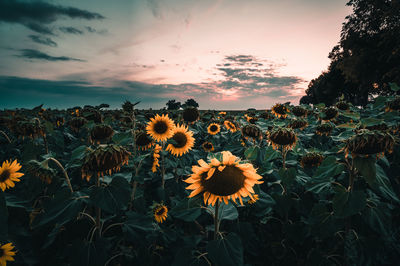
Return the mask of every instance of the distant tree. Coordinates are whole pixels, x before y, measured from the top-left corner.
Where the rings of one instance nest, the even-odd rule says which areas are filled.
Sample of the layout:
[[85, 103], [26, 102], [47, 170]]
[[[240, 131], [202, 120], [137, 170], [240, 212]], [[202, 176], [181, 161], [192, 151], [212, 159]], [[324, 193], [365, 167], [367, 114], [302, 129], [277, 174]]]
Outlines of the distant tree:
[[193, 107], [198, 108], [199, 106], [199, 104], [193, 99], [188, 99], [188, 101], [187, 99], [182, 107], [185, 108], [190, 106]]
[[177, 110], [181, 107], [181, 103], [180, 102], [176, 102], [176, 100], [172, 99], [174, 100], [170, 100], [166, 103], [168, 111], [169, 110]]

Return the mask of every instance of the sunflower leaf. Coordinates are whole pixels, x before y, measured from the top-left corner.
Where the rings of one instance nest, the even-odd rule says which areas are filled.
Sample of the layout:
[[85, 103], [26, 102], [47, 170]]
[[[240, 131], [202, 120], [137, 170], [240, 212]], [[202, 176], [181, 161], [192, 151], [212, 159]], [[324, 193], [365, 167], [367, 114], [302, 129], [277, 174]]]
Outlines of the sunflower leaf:
[[209, 242], [207, 246], [207, 251], [210, 259], [215, 265], [220, 266], [226, 266], [224, 265], [230, 266], [243, 265], [243, 249], [242, 242], [240, 238], [237, 234], [233, 233], [229, 233], [225, 238], [218, 240], [214, 240]]

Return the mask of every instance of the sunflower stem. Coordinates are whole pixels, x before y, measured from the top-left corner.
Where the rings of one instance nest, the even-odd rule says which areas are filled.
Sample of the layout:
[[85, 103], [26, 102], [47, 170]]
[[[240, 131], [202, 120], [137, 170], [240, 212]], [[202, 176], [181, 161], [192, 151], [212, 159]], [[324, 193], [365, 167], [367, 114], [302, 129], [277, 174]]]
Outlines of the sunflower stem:
[[48, 148], [48, 144], [47, 140], [46, 135], [44, 135], [42, 136], [45, 148], [45, 149], [47, 155], [49, 153]]
[[218, 199], [215, 204], [217, 205], [215, 205], [214, 222], [214, 240], [217, 240], [219, 233], [219, 207], [220, 203]]
[[[96, 227], [98, 232], [99, 238], [101, 235], [101, 228], [100, 230], [101, 225], [100, 221], [101, 213], [101, 209], [98, 207], [96, 207]], [[100, 177], [101, 176], [97, 175], [96, 186], [98, 189], [100, 186]]]
[[9, 137], [8, 136], [4, 131], [0, 130], [0, 133], [7, 139], [10, 144], [11, 142], [11, 141]]
[[66, 180], [68, 186], [72, 194], [74, 192], [69, 178], [68, 174], [62, 165], [59, 161], [52, 157], [48, 158], [48, 160], [50, 160], [54, 162], [62, 171]]
[[165, 160], [164, 156], [165, 157], [163, 152], [165, 147], [165, 141], [162, 142], [161, 160], [161, 169], [162, 181], [162, 185], [161, 183], [163, 190], [165, 187]]
[[285, 169], [286, 169], [286, 160], [287, 150], [282, 150], [282, 157], [283, 161], [282, 159], [283, 164], [282, 168]]

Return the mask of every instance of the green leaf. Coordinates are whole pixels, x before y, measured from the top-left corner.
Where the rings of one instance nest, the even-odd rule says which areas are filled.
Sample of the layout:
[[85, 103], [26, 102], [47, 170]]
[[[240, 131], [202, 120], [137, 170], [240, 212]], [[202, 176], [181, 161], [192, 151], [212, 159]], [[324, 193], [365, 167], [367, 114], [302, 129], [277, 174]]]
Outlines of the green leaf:
[[225, 238], [218, 240], [214, 240], [209, 242], [207, 246], [207, 250], [209, 258], [215, 265], [219, 266], [230, 266], [243, 265], [243, 248], [242, 243], [240, 238], [237, 234], [233, 233], [229, 233]]
[[338, 187], [335, 195], [333, 199], [333, 210], [336, 216], [342, 217], [346, 217], [354, 215], [358, 213], [363, 210], [366, 206], [366, 196], [364, 191], [356, 191], [348, 192], [345, 188]]
[[153, 220], [152, 217], [138, 213], [133, 211], [130, 211], [126, 213], [127, 217], [127, 219], [123, 226], [123, 228], [124, 236], [129, 240], [135, 243], [136, 242], [141, 240], [140, 238], [142, 234], [150, 232], [154, 230]]
[[0, 191], [0, 241], [2, 241], [2, 242], [7, 240], [8, 230], [8, 212], [6, 204], [5, 196], [3, 191]]
[[273, 149], [272, 146], [268, 146], [265, 151], [265, 154], [264, 161], [270, 161], [280, 157], [281, 156], [279, 152]]
[[328, 156], [330, 157], [325, 158], [321, 165], [318, 167], [314, 175], [313, 174], [313, 179], [328, 178], [336, 176], [340, 174], [341, 174], [344, 169], [344, 165], [337, 162], [336, 157], [332, 156]]
[[199, 205], [191, 206], [189, 200], [185, 199], [185, 200], [181, 202], [170, 210], [169, 214], [175, 218], [188, 222], [192, 222], [196, 220], [201, 214], [201, 209]]
[[372, 157], [365, 158], [359, 157], [354, 157], [353, 162], [355, 167], [361, 174], [365, 179], [367, 183], [371, 186], [376, 182], [376, 162], [374, 158]]
[[133, 142], [133, 137], [131, 133], [131, 131], [127, 130], [129, 131], [123, 132], [119, 132], [113, 135], [112, 139], [115, 144], [124, 145], [125, 145], [129, 144]]
[[[238, 212], [235, 206], [230, 202], [229, 201], [227, 206], [225, 203], [221, 203], [219, 206], [218, 214], [219, 218], [220, 221], [225, 220], [236, 220], [238, 217]], [[215, 208], [211, 205], [207, 207], [211, 210], [214, 215], [215, 213]]]
[[379, 119], [372, 117], [367, 117], [369, 118], [361, 119], [361, 121], [362, 125], [369, 126], [373, 126], [381, 124], [383, 121], [383, 119]]
[[93, 187], [93, 188], [90, 194], [90, 200], [93, 205], [98, 207], [105, 211], [112, 213], [115, 213], [120, 210], [126, 208], [130, 200], [131, 190], [129, 182], [123, 177], [119, 176], [115, 176], [112, 180], [110, 184], [104, 187]]
[[244, 153], [244, 154], [246, 158], [247, 159], [251, 161], [254, 160], [256, 160], [258, 155], [259, 149], [259, 147], [257, 146], [252, 146], [248, 148], [247, 148]]
[[390, 87], [392, 91], [396, 92], [400, 90], [400, 85], [399, 87], [396, 83], [390, 82], [389, 83]]
[[295, 179], [297, 173], [295, 168], [291, 168], [285, 169], [281, 168], [278, 173], [280, 177], [283, 184], [287, 187], [291, 185]]

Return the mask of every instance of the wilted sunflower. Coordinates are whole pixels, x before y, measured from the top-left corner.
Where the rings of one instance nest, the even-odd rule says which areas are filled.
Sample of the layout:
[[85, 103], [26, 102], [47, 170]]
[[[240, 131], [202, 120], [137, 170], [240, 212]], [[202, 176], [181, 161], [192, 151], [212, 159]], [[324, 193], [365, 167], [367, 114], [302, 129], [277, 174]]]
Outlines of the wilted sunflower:
[[205, 141], [202, 145], [202, 146], [204, 150], [204, 151], [209, 152], [214, 151], [214, 147], [212, 143], [208, 141]]
[[96, 123], [102, 123], [103, 121], [103, 117], [101, 113], [97, 110], [93, 108], [84, 108], [83, 111], [83, 118], [84, 116], [87, 120], [92, 121]]
[[350, 109], [350, 104], [345, 101], [341, 100], [343, 101], [340, 101], [336, 103], [336, 107], [340, 110], [345, 111]]
[[323, 123], [325, 124], [321, 124], [316, 127], [316, 131], [315, 132], [316, 134], [321, 136], [326, 135], [324, 136], [329, 136], [332, 131], [334, 127], [331, 123]]
[[246, 114], [244, 115], [246, 119], [249, 123], [254, 124], [258, 121], [258, 118], [253, 114], [247, 115], [249, 114]]
[[15, 126], [16, 132], [14, 133], [23, 139], [27, 137], [34, 139], [40, 137], [42, 137], [46, 135], [44, 127], [41, 124], [39, 119], [38, 118], [34, 118], [28, 121], [18, 121], [16, 127]]
[[64, 117], [58, 117], [57, 116], [56, 121], [55, 123], [57, 127], [59, 127], [65, 124], [65, 120]]
[[191, 108], [186, 108], [183, 112], [183, 117], [184, 121], [189, 122], [194, 122], [198, 120], [200, 115], [198, 109], [193, 107], [189, 107]]
[[297, 117], [302, 117], [306, 116], [308, 111], [306, 111], [308, 110], [300, 106], [296, 106], [292, 108], [292, 113]]
[[168, 114], [164, 115], [164, 114], [161, 116], [157, 114], [154, 118], [151, 118], [146, 127], [147, 132], [154, 140], [159, 141], [165, 141], [168, 139], [172, 137], [174, 131], [175, 125], [173, 121], [168, 116]]
[[156, 145], [153, 152], [153, 158], [152, 171], [153, 173], [157, 171], [157, 167], [161, 166], [159, 164], [159, 160], [160, 154], [159, 154], [162, 148], [160, 145], [156, 144]]
[[168, 215], [168, 209], [165, 205], [161, 203], [162, 204], [156, 204], [153, 208], [154, 219], [155, 219], [157, 223], [163, 223], [166, 219]]
[[274, 150], [278, 150], [280, 147], [284, 151], [290, 150], [296, 145], [297, 137], [294, 131], [290, 128], [279, 127], [275, 127], [269, 132], [268, 137], [268, 141], [272, 146]]
[[216, 123], [212, 123], [208, 126], [207, 130], [210, 135], [215, 135], [220, 132], [220, 125]]
[[114, 172], [119, 171], [124, 164], [128, 164], [130, 153], [124, 147], [113, 144], [102, 144], [94, 149], [88, 149], [82, 167], [82, 178], [86, 178], [88, 182], [93, 174], [97, 174], [97, 176], [103, 176], [104, 172], [110, 175]]
[[224, 126], [233, 133], [234, 132], [236, 132], [238, 130], [235, 124], [232, 122], [228, 120], [225, 120], [224, 122]]
[[302, 156], [300, 162], [301, 166], [304, 168], [318, 167], [322, 162], [324, 158], [324, 157], [321, 153], [317, 152], [308, 152], [308, 153]]
[[189, 198], [196, 196], [198, 194], [203, 192], [204, 202], [206, 205], [210, 204], [214, 205], [217, 200], [221, 202], [224, 201], [228, 205], [228, 200], [232, 199], [235, 203], [238, 198], [242, 206], [243, 203], [242, 197], [247, 197], [248, 195], [251, 199], [255, 199], [251, 195], [255, 193], [253, 189], [253, 185], [263, 183], [261, 176], [257, 174], [255, 169], [252, 164], [246, 163], [240, 164], [240, 159], [232, 154], [228, 151], [223, 151], [220, 156], [221, 160], [214, 157], [208, 165], [203, 159], [198, 161], [199, 166], [195, 165], [191, 167], [193, 172], [189, 178], [183, 181], [190, 184], [186, 189], [193, 190], [189, 196]]
[[6, 244], [0, 246], [0, 265], [2, 266], [6, 266], [8, 260], [9, 261], [14, 261], [13, 255], [14, 257], [16, 253], [16, 251], [13, 251], [14, 247], [11, 242]]
[[245, 125], [242, 129], [242, 134], [246, 139], [251, 138], [255, 140], [258, 139], [262, 139], [262, 133], [261, 129], [257, 126], [255, 125], [251, 125]]
[[298, 129], [302, 130], [307, 127], [308, 123], [305, 119], [300, 119], [302, 118], [298, 119], [295, 119], [289, 122], [288, 127], [292, 128], [293, 129]]
[[281, 118], [286, 118], [289, 112], [289, 110], [285, 105], [278, 103], [271, 108], [271, 111], [276, 117]]
[[75, 117], [69, 121], [69, 124], [72, 130], [76, 132], [78, 132], [82, 126], [86, 124], [87, 122], [87, 120], [85, 118], [81, 117]]
[[4, 192], [6, 188], [11, 188], [15, 186], [14, 182], [20, 182], [20, 177], [24, 175], [24, 173], [21, 173], [17, 172], [21, 169], [21, 165], [15, 159], [12, 163], [7, 160], [3, 162], [1, 167], [0, 168], [0, 187]]
[[154, 143], [150, 136], [144, 131], [141, 131], [136, 134], [136, 138], [135, 143], [139, 150], [146, 150], [150, 148], [151, 148]]
[[390, 134], [386, 132], [378, 131], [371, 131], [366, 129], [362, 129], [358, 133], [347, 140], [344, 148], [340, 150], [345, 152], [346, 158], [350, 152], [354, 158], [355, 157], [360, 155], [363, 156], [368, 156], [374, 154], [378, 154], [378, 156], [383, 156], [385, 152], [392, 153], [396, 141], [395, 137]]
[[39, 162], [35, 160], [32, 160], [27, 163], [27, 171], [32, 175], [38, 178], [43, 182], [50, 184], [55, 176], [56, 176], [57, 171], [49, 167], [48, 162], [48, 160], [44, 160], [43, 162]]
[[387, 103], [386, 102], [386, 106], [385, 110], [386, 112], [399, 111], [400, 109], [400, 97], [396, 97], [395, 99]]
[[92, 143], [96, 143], [98, 144], [107, 142], [111, 139], [114, 134], [114, 130], [108, 125], [102, 124], [98, 124], [100, 125], [95, 125], [91, 130], [89, 138]]
[[258, 194], [254, 194], [253, 197], [253, 199], [250, 199], [246, 202], [251, 205], [255, 203], [259, 200], [259, 195]]
[[338, 115], [339, 113], [337, 108], [335, 107], [325, 107], [319, 117], [319, 119], [325, 121], [329, 121], [335, 119]]
[[360, 129], [365, 129], [372, 130], [385, 131], [389, 130], [389, 128], [387, 124], [383, 122], [375, 125], [367, 126], [363, 125], [358, 128]]
[[173, 155], [178, 157], [181, 156], [186, 153], [193, 147], [195, 139], [193, 137], [193, 132], [188, 130], [187, 126], [178, 124], [175, 128], [174, 131], [173, 135], [171, 138], [175, 143], [168, 144], [168, 145], [166, 149], [168, 151]]

